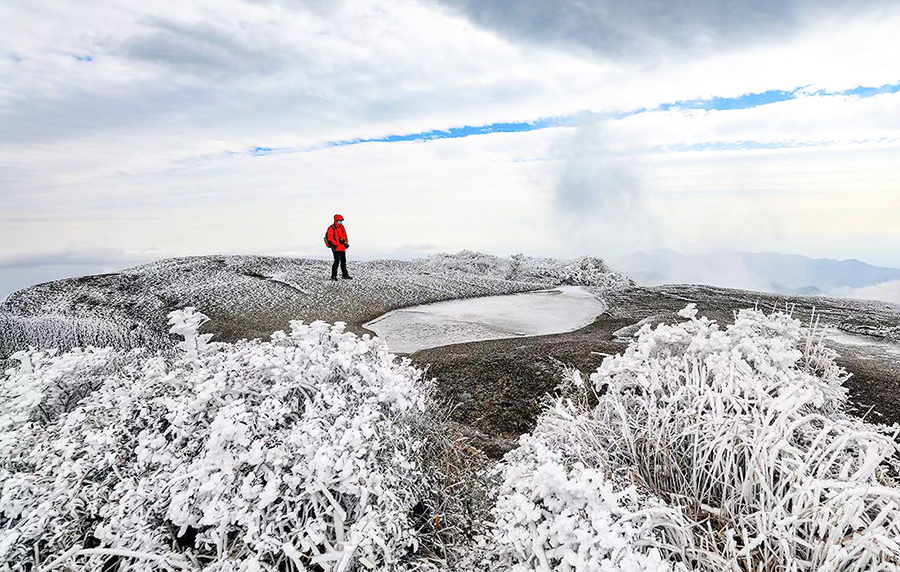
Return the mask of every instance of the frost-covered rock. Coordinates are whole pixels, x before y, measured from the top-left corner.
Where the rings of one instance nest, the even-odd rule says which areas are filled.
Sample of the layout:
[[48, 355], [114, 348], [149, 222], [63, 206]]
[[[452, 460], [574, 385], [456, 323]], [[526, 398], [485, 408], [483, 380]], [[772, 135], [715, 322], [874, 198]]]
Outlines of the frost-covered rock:
[[[417, 428], [427, 401], [428, 384], [408, 361], [397, 361], [379, 341], [345, 332], [342, 324], [291, 322], [291, 333], [276, 332], [270, 341], [244, 341], [233, 344], [210, 343], [195, 330], [206, 318], [189, 310], [171, 314], [173, 328], [185, 336], [184, 352], [155, 354], [106, 350], [78, 350], [57, 356], [36, 352], [20, 353], [21, 366], [6, 372], [0, 409], [0, 570], [23, 571], [52, 562], [71, 570], [98, 570], [114, 560], [134, 565], [128, 569], [257, 570], [295, 569], [350, 570], [367, 568], [402, 569], [417, 565], [422, 530], [412, 509], [433, 495], [433, 476], [422, 472], [423, 436]], [[60, 397], [75, 387], [90, 393], [75, 404]]]
[[350, 261], [355, 280], [336, 284], [329, 280], [331, 261], [260, 256], [211, 256], [165, 259], [112, 274], [68, 279], [33, 286], [11, 294], [0, 303], [0, 360], [26, 347], [67, 349], [88, 346], [165, 349], [172, 346], [167, 317], [172, 310], [194, 306], [213, 319], [204, 331], [226, 341], [258, 337], [265, 339], [292, 319], [344, 321], [353, 332], [364, 322], [395, 309], [444, 300], [524, 292], [564, 284], [575, 284], [612, 288], [631, 285], [625, 276], [608, 269], [600, 259], [586, 258], [573, 261], [520, 257], [502, 258], [466, 251], [407, 261], [392, 260]]

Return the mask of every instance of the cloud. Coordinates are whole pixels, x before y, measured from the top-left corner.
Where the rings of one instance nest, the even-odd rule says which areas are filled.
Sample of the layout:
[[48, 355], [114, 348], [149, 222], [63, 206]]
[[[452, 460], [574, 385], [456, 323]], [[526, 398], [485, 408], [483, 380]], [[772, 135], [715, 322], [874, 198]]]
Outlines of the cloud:
[[627, 144], [634, 148], [653, 149], [661, 151], [700, 148], [728, 148], [793, 147], [807, 145], [829, 145], [870, 142], [878, 142], [895, 145], [900, 143], [900, 92], [881, 94], [863, 98], [850, 95], [826, 95], [802, 97], [743, 109], [725, 110], [677, 109], [655, 110], [632, 114], [618, 121], [610, 122], [610, 137], [617, 142], [617, 148]]
[[110, 248], [98, 248], [96, 249], [70, 250], [18, 253], [8, 253], [0, 255], [0, 268], [24, 268], [58, 266], [105, 266], [137, 263], [152, 260], [160, 256], [159, 251], [128, 251]]
[[644, 183], [637, 172], [629, 167], [629, 159], [614, 151], [614, 146], [622, 143], [621, 138], [613, 140], [605, 123], [598, 124], [573, 130], [556, 148], [555, 155], [559, 161], [557, 178], [554, 184], [554, 202], [559, 214], [561, 240], [576, 254], [599, 253], [608, 256], [647, 247], [657, 243], [656, 230], [659, 226], [653, 213], [646, 206]]
[[692, 52], [719, 50], [793, 35], [812, 20], [859, 13], [890, 5], [890, 0], [871, 0], [849, 4], [840, 0], [699, 0], [688, 2], [674, 2], [670, 0], [595, 0], [587, 2], [579, 0], [436, 0], [466, 16], [478, 25], [498, 32], [514, 40], [582, 48], [601, 56], [631, 59], [666, 59]]
[[124, 55], [133, 59], [165, 65], [172, 69], [203, 76], [260, 75], [276, 73], [284, 67], [287, 58], [291, 57], [293, 65], [302, 59], [301, 54], [283, 52], [281, 47], [270, 42], [271, 34], [262, 26], [248, 26], [227, 28], [204, 22], [192, 23], [178, 22], [158, 16], [145, 18], [142, 23], [146, 31], [133, 35], [122, 42], [119, 48]]
[[857, 298], [861, 300], [880, 300], [883, 302], [892, 302], [895, 304], [900, 304], [900, 280], [891, 280], [893, 281], [857, 288], [843, 289], [833, 294], [845, 298]]
[[723, 287], [773, 292], [773, 275], [753, 268], [743, 253], [717, 252], [698, 255], [687, 255], [671, 250], [664, 249], [648, 252], [634, 253], [621, 258], [615, 258], [612, 262], [617, 268], [625, 272], [639, 284], [651, 286], [663, 284], [705, 284]]
[[900, 280], [896, 280], [865, 287], [853, 289], [846, 289], [834, 294], [843, 297], [891, 302], [896, 304], [900, 304]]
[[[900, 18], [863, 13], [826, 22], [842, 9], [830, 2], [818, 17], [808, 18], [810, 3], [730, 3], [734, 20], [760, 18], [782, 35], [763, 42], [750, 25], [746, 45], [683, 57], [705, 46], [690, 35], [697, 26], [725, 30], [709, 37], [727, 44], [728, 15], [707, 2], [632, 5], [603, 1], [560, 4], [489, 2], [452, 9], [421, 1], [163, 0], [141, 7], [127, 0], [87, 3], [76, 12], [53, 0], [36, 0], [28, 5], [0, 2], [0, 21], [16, 23], [0, 39], [0, 51], [19, 58], [0, 58], [0, 238], [5, 251], [37, 253], [114, 244], [134, 251], [157, 246], [175, 254], [246, 251], [267, 252], [290, 241], [298, 251], [321, 242], [320, 213], [328, 220], [335, 204], [357, 209], [353, 229], [360, 241], [383, 253], [425, 242], [439, 249], [476, 248], [506, 254], [519, 251], [558, 255], [640, 247], [646, 241], [709, 243], [741, 249], [763, 248], [751, 243], [771, 239], [764, 248], [842, 250], [841, 255], [864, 257], [880, 248], [885, 262], [896, 260], [900, 237], [892, 235], [900, 208], [896, 183], [897, 95], [883, 94], [864, 99], [816, 93], [900, 82], [900, 44], [894, 41]], [[408, 143], [404, 134], [458, 133], [463, 125], [530, 124], [543, 118], [622, 117], [582, 130], [557, 128]], [[800, 88], [802, 98], [743, 110], [674, 109], [634, 113], [666, 103]], [[640, 55], [642, 37], [653, 54], [668, 53], [663, 64], [607, 57], [624, 48]], [[496, 33], [503, 13], [486, 14], [478, 27], [468, 12], [505, 9], [507, 20], [526, 31]], [[804, 25], [786, 16], [787, 28], [760, 12], [801, 11]], [[591, 23], [603, 18], [611, 37], [591, 40]], [[254, 148], [315, 150], [302, 153], [246, 153]], [[323, 142], [373, 140], [365, 144], [325, 148]], [[772, 232], [784, 218], [791, 233]], [[91, 54], [89, 65], [71, 54]], [[573, 223], [584, 238], [571, 239]], [[619, 36], [623, 47], [605, 45]]]

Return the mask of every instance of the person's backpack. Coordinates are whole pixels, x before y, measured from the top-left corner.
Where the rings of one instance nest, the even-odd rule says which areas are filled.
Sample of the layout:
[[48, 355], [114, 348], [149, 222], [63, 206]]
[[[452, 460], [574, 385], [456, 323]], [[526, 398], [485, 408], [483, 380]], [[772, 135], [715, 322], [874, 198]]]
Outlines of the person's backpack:
[[330, 228], [326, 230], [326, 233], [324, 237], [324, 241], [327, 248], [332, 249], [336, 246], [332, 244], [329, 240], [328, 235], [328, 231], [332, 227], [328, 227]]

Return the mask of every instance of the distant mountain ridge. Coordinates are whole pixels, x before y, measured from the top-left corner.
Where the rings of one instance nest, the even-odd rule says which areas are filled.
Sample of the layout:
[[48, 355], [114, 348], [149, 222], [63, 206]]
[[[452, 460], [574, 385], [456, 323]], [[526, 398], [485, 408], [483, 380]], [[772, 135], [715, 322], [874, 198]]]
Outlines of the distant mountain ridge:
[[851, 290], [900, 280], [900, 268], [874, 266], [855, 259], [846, 260], [816, 259], [800, 255], [769, 252], [759, 253], [722, 251], [705, 254], [685, 254], [670, 250], [658, 250], [650, 252], [633, 254], [616, 261], [616, 266], [641, 284], [652, 285], [667, 283], [701, 283], [725, 287], [742, 288], [797, 295], [848, 295]]

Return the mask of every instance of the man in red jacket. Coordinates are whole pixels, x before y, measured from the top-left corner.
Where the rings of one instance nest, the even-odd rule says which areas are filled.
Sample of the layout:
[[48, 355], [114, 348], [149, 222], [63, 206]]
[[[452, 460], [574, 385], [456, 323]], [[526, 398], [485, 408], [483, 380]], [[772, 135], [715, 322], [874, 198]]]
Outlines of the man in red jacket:
[[325, 242], [333, 252], [334, 260], [332, 267], [332, 271], [331, 280], [337, 280], [337, 273], [338, 265], [340, 264], [343, 279], [353, 279], [348, 273], [346, 266], [346, 250], [349, 246], [346, 230], [343, 225], [343, 216], [337, 213], [334, 217], [334, 224], [328, 227], [325, 237]]

